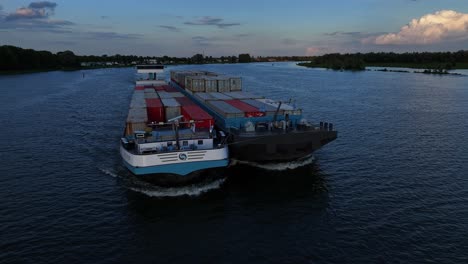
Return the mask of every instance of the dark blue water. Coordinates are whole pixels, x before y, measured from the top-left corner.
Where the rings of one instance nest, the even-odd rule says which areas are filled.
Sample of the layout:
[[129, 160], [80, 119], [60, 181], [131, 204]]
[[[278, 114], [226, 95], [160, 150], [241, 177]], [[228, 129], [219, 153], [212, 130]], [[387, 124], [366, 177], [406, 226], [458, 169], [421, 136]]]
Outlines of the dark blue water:
[[275, 99], [295, 99], [312, 121], [326, 120], [334, 123], [340, 137], [306, 160], [263, 167], [252, 164], [238, 164], [224, 171], [225, 179], [180, 188], [164, 189], [139, 181], [122, 167], [118, 151], [118, 141], [123, 130], [134, 78], [134, 69], [106, 69], [87, 71], [84, 79], [81, 72], [55, 72], [13, 76], [0, 76], [0, 262], [7, 263], [363, 263], [467, 263], [468, 256], [468, 77], [384, 72], [338, 72], [301, 68], [291, 64], [203, 65], [198, 68], [242, 76], [246, 89]]

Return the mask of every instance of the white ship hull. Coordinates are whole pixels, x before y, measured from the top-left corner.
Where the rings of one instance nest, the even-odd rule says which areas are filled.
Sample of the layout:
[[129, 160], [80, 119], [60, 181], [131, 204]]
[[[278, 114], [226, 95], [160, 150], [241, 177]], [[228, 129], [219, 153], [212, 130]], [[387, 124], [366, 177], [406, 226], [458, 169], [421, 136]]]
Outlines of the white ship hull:
[[126, 166], [133, 174], [138, 175], [161, 174], [174, 174], [183, 176], [198, 171], [211, 168], [226, 167], [229, 162], [228, 147], [226, 147], [202, 150], [176, 151], [142, 155], [131, 153], [122, 146], [120, 146], [120, 152]]

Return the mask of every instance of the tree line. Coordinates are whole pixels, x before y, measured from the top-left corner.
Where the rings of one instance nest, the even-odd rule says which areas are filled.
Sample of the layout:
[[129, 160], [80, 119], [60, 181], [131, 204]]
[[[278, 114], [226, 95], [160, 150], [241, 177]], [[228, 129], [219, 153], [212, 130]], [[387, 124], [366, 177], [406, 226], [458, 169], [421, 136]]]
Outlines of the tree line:
[[243, 53], [236, 56], [223, 56], [219, 57], [205, 56], [202, 54], [196, 54], [191, 57], [173, 57], [165, 56], [159, 57], [127, 55], [105, 55], [97, 56], [95, 55], [83, 56], [76, 55], [70, 50], [54, 53], [47, 51], [38, 51], [31, 49], [25, 49], [13, 46], [6, 45], [0, 47], [0, 72], [15, 71], [45, 70], [68, 69], [78, 69], [82, 68], [82, 64], [87, 65], [91, 63], [108, 63], [122, 65], [128, 65], [150, 63], [173, 64], [193, 64], [216, 63], [226, 63], [290, 61], [310, 61], [299, 64], [303, 66], [314, 67], [321, 67], [338, 70], [364, 70], [366, 66], [403, 67], [444, 70], [448, 70], [456, 68], [468, 68], [468, 51], [446, 52], [428, 52], [396, 53], [390, 52], [343, 54], [335, 53], [314, 57], [306, 56], [282, 56], [254, 57], [247, 53]]
[[448, 70], [456, 68], [468, 68], [468, 51], [461, 50], [456, 52], [423, 52], [401, 53], [388, 52], [345, 54], [334, 53], [315, 57], [309, 61], [311, 62], [299, 64], [303, 66], [314, 67], [322, 67], [337, 70], [364, 70], [366, 66], [408, 67], [413, 68], [438, 69]]
[[54, 53], [47, 51], [38, 51], [31, 49], [25, 49], [18, 47], [8, 45], [0, 46], [0, 71], [6, 72], [11, 71], [57, 70], [62, 69], [76, 69], [102, 66], [109, 62], [112, 66], [117, 65], [129, 65], [150, 63], [173, 64], [190, 64], [213, 63], [236, 63], [239, 61], [237, 56], [222, 56], [218, 58], [197, 54], [191, 57], [178, 57], [160, 56], [162, 57], [150, 56], [120, 55], [121, 54], [111, 55], [104, 55], [98, 56], [94, 55], [82, 56], [76, 55], [70, 50]]
[[83, 68], [98, 67], [106, 66], [108, 63], [112, 66], [119, 65], [129, 65], [150, 63], [173, 64], [195, 64], [218, 63], [237, 63], [260, 62], [283, 61], [306, 61], [312, 58], [307, 56], [267, 56], [263, 57], [259, 56], [255, 57], [247, 53], [243, 53], [238, 55], [214, 57], [201, 54], [196, 54], [190, 57], [150, 56], [120, 55], [121, 54], [109, 55], [104, 54], [100, 56], [92, 55], [79, 56], [68, 50], [60, 52], [54, 53], [47, 51], [38, 51], [31, 49], [24, 49], [19, 47], [8, 45], [0, 46], [0, 72], [15, 72], [30, 71], [79, 69]]

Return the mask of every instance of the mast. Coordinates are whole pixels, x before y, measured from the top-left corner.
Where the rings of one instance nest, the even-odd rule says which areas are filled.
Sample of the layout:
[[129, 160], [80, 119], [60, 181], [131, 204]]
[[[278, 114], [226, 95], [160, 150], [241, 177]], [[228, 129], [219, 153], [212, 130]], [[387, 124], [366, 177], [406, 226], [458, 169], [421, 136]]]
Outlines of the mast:
[[276, 122], [278, 113], [282, 104], [282, 102], [280, 101], [276, 110], [273, 118], [273, 122]]

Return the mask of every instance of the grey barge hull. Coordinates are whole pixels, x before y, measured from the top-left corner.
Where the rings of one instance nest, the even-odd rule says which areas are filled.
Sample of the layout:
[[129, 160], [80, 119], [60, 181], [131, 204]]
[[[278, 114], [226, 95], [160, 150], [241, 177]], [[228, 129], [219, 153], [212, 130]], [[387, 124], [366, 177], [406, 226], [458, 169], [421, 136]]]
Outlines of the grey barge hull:
[[287, 161], [295, 160], [309, 155], [323, 146], [337, 138], [337, 131], [329, 131], [324, 129], [291, 131], [285, 133], [275, 133], [267, 134], [263, 133], [260, 135], [252, 134], [250, 135], [245, 133], [237, 135], [231, 134], [231, 139], [229, 146], [231, 158], [239, 160], [263, 163]]

